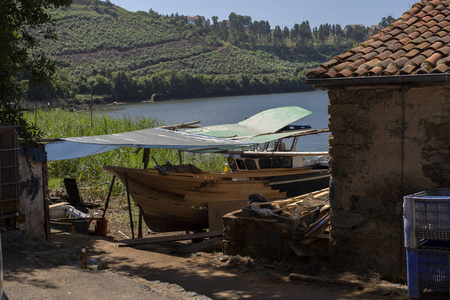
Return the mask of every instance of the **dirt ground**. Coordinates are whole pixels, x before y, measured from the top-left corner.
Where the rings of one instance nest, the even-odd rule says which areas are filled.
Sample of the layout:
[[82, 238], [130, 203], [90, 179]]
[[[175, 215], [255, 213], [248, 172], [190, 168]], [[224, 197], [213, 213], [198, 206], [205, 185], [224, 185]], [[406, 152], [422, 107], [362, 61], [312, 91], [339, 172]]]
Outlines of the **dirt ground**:
[[[174, 242], [156, 245], [150, 245], [135, 247], [119, 247], [118, 239], [123, 239], [124, 232], [106, 237], [53, 230], [52, 235], [52, 243], [34, 240], [26, 240], [18, 233], [2, 233], [4, 256], [4, 288], [9, 299], [207, 299], [378, 299], [407, 299], [406, 286], [382, 281], [373, 274], [362, 281], [358, 277], [347, 274], [338, 276], [327, 273], [326, 263], [318, 261], [303, 261], [292, 259], [282, 262], [260, 261], [245, 257], [224, 255], [221, 251], [203, 252], [187, 255], [176, 254], [176, 250], [190, 242]], [[296, 278], [290, 274], [305, 272], [306, 267], [322, 269], [319, 276]], [[87, 271], [80, 269], [79, 253], [83, 245], [86, 246], [89, 259]], [[330, 276], [340, 281], [326, 281]]]

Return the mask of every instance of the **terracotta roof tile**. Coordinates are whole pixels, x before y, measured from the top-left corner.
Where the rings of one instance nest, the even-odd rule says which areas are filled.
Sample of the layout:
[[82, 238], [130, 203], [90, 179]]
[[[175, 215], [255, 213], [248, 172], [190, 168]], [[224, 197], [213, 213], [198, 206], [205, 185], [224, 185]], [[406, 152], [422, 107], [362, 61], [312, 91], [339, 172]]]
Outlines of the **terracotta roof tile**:
[[426, 40], [433, 37], [433, 32], [429, 31], [424, 32], [421, 36], [422, 38]]
[[403, 47], [402, 48], [403, 51], [408, 52], [411, 50], [415, 48], [415, 47], [414, 45], [410, 43], [411, 44], [408, 44]]
[[423, 52], [422, 51], [422, 55], [423, 55], [427, 58], [434, 54], [436, 52], [432, 49], [429, 49], [427, 50]]
[[435, 50], [436, 50], [444, 46], [444, 44], [440, 41], [438, 41], [434, 43], [429, 47], [431, 48]]
[[419, 36], [419, 37], [411, 41], [412, 44], [416, 44], [417, 45], [422, 43], [426, 41], [426, 39], [425, 39], [421, 36]]
[[424, 42], [418, 45], [416, 45], [416, 48], [422, 50], [422, 51], [426, 49], [430, 46], [430, 42], [424, 41]]
[[359, 66], [361, 67], [359, 68], [354, 72], [356, 75], [361, 75], [359, 76], [365, 75], [368, 71], [366, 67], [365, 69], [365, 65], [361, 65], [363, 66]]
[[408, 35], [409, 38], [414, 39], [418, 38], [421, 34], [419, 32], [415, 31], [414, 31]]
[[394, 53], [390, 56], [391, 59], [396, 60], [401, 57], [405, 55], [407, 53], [403, 50], [400, 50]]
[[387, 49], [393, 52], [395, 52], [402, 48], [403, 46], [404, 45], [398, 42], [392, 41], [392, 43], [385, 43], [389, 46], [388, 47]]
[[379, 41], [385, 42], [391, 39], [392, 39], [393, 36], [389, 34], [385, 35], [384, 35], [378, 39], [381, 40]]
[[390, 66], [388, 65], [393, 62], [393, 60], [389, 58], [387, 59], [386, 59], [382, 61], [378, 64], [377, 65], [376, 67], [380, 67], [384, 69], [388, 67], [386, 66]]
[[432, 65], [435, 66], [438, 60], [442, 58], [442, 54], [438, 52], [435, 53], [427, 59], [424, 61], [427, 62]]
[[344, 62], [340, 64], [339, 64], [332, 68], [336, 71], [339, 72], [347, 68], [348, 67], [353, 63], [349, 61], [345, 61], [347, 62]]
[[338, 58], [342, 60], [344, 60], [352, 56], [353, 54], [352, 52], [348, 51], [343, 54], [337, 56], [337, 58]]
[[375, 41], [370, 44], [370, 47], [374, 48], [375, 49], [376, 49], [384, 45], [384, 43], [382, 41], [378, 40], [379, 41]]
[[414, 17], [410, 18], [406, 20], [405, 24], [409, 26], [417, 21], [418, 19], [417, 17]]
[[439, 23], [443, 21], [445, 18], [445, 14], [444, 16], [441, 12], [439, 15], [438, 13], [435, 17], [434, 15], [434, 19], [438, 21]]
[[417, 74], [429, 74], [432, 70], [432, 68], [430, 66], [426, 65], [423, 66], [415, 72], [417, 72]]
[[396, 75], [398, 72], [398, 68], [394, 63], [390, 63], [392, 64], [389, 64], [383, 73], [383, 74], [388, 75]]
[[407, 37], [404, 38], [398, 41], [400, 42], [400, 43], [404, 45], [408, 44], [411, 40], [411, 38]]
[[371, 60], [366, 63], [366, 65], [370, 68], [372, 68], [379, 64], [382, 61], [380, 60], [381, 59], [375, 58]]
[[373, 50], [377, 53], [378, 54], [385, 52], [387, 49], [387, 47], [386, 46], [383, 46], [379, 47]]
[[423, 18], [422, 17], [422, 21], [427, 22], [428, 22], [433, 19], [432, 18], [430, 15], [428, 15], [426, 16]]
[[377, 58], [380, 58], [378, 59], [383, 60], [387, 58], [392, 55], [392, 52], [388, 50], [386, 50], [384, 51], [377, 56]]
[[337, 74], [337, 77], [350, 77], [348, 76], [352, 75], [353, 71], [349, 69], [346, 69], [342, 71]]
[[440, 64], [440, 65], [432, 70], [432, 73], [448, 73], [450, 68], [450, 67], [445, 64]]
[[348, 60], [354, 62], [360, 59], [363, 55], [362, 53], [359, 53], [355, 54], [346, 60]]
[[380, 31], [365, 42], [323, 64], [317, 69], [307, 74], [308, 78], [322, 78], [370, 76], [402, 75], [440, 73], [450, 73], [450, 0], [422, 0], [414, 5], [398, 19], [388, 27]]
[[432, 20], [428, 22], [427, 21], [426, 26], [430, 28], [436, 25], [437, 24], [439, 23], [435, 20]]
[[417, 66], [411, 65], [407, 65], [400, 70], [400, 74], [409, 74], [413, 72], [416, 67]]
[[442, 39], [442, 37], [437, 36], [433, 36], [429, 38], [428, 37], [427, 41], [433, 44], [434, 43], [438, 41], [441, 41]]
[[368, 47], [367, 47], [361, 50], [361, 53], [367, 54], [374, 51], [374, 47], [370, 46]]
[[381, 67], [377, 67], [373, 68], [370, 72], [367, 73], [368, 76], [377, 76], [382, 73], [384, 69]]
[[422, 11], [418, 12], [416, 15], [419, 19], [423, 19], [426, 15], [426, 12]]
[[350, 69], [355, 70], [364, 63], [366, 62], [366, 60], [362, 58], [359, 59], [351, 64], [349, 67]]
[[[436, 25], [432, 27], [429, 29], [429, 30], [434, 33], [435, 33], [441, 30], [441, 27]], [[450, 30], [450, 25], [449, 28]], [[445, 31], [445, 28], [444, 29]]]
[[412, 58], [416, 56], [416, 55], [420, 53], [421, 52], [417, 49], [413, 49], [404, 55], [408, 58]]
[[393, 63], [397, 66], [398, 69], [402, 68], [409, 60], [407, 59], [409, 58], [403, 57], [399, 59], [394, 61]]
[[415, 57], [410, 61], [413, 65], [418, 66], [419, 66], [425, 61], [426, 57], [422, 55], [420, 55]]
[[374, 51], [370, 52], [363, 56], [361, 57], [363, 58], [367, 61], [371, 59], [377, 55], [378, 53]]
[[446, 45], [447, 46], [442, 47], [437, 50], [438, 51], [441, 53], [442, 53], [443, 56], [449, 56], [450, 54], [450, 46]]

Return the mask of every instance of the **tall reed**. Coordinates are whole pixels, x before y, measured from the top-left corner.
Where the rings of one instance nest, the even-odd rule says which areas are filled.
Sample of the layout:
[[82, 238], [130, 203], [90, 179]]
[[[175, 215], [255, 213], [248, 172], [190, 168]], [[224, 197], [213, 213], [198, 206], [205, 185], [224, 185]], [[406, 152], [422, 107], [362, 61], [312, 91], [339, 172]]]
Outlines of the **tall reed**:
[[[37, 125], [43, 132], [45, 139], [99, 135], [126, 132], [156, 127], [161, 125], [157, 120], [143, 117], [135, 119], [129, 117], [121, 118], [114, 118], [103, 115], [94, 115], [91, 122], [91, 115], [87, 112], [71, 112], [60, 109], [49, 110], [39, 110], [35, 112], [25, 114], [28, 121]], [[93, 196], [98, 193], [103, 193], [108, 190], [109, 185], [112, 175], [102, 169], [103, 165], [115, 165], [136, 168], [143, 168], [142, 151], [136, 154], [136, 148], [122, 148], [108, 152], [76, 159], [48, 162], [49, 178], [53, 188], [58, 188], [64, 178], [75, 178], [80, 186], [84, 187], [85, 191]], [[222, 171], [226, 160], [222, 155], [183, 153], [183, 163], [192, 163], [206, 171]], [[168, 162], [178, 165], [178, 151], [169, 149], [152, 149], [150, 154], [160, 165]], [[124, 193], [124, 187], [119, 184], [114, 193]], [[150, 160], [149, 167], [154, 166], [154, 161]]]

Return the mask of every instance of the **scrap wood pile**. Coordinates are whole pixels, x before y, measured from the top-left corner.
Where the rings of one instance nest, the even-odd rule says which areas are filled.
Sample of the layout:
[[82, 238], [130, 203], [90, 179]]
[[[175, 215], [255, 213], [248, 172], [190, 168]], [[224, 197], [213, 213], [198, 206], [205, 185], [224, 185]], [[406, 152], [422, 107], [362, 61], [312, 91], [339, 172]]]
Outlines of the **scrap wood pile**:
[[249, 196], [249, 206], [242, 209], [243, 216], [250, 217], [271, 218], [288, 225], [291, 231], [293, 239], [291, 246], [292, 250], [299, 256], [310, 256], [320, 254], [326, 251], [329, 237], [330, 223], [330, 206], [328, 202], [329, 188], [321, 190], [288, 199], [267, 202], [264, 198], [257, 194], [253, 194]]

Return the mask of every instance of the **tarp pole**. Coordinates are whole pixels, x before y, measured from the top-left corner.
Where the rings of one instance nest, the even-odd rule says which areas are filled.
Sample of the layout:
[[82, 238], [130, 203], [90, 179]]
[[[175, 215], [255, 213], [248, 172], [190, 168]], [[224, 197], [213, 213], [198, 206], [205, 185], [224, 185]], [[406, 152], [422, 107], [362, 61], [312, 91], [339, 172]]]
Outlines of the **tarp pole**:
[[143, 153], [143, 159], [144, 169], [147, 169], [148, 163], [149, 163], [150, 149], [148, 148], [144, 148]]
[[180, 165], [184, 164], [182, 162], [182, 155], [181, 150], [178, 150], [179, 165]]
[[139, 205], [138, 208], [139, 206], [139, 213], [138, 230], [138, 238], [143, 238], [143, 221], [142, 223], [143, 219], [143, 214], [142, 210]]
[[115, 181], [116, 176], [114, 174], [113, 177], [110, 187], [109, 191], [105, 204], [104, 211], [102, 217], [102, 219], [105, 219], [106, 212], [109, 205], [110, 197], [112, 193], [113, 186]]
[[132, 216], [131, 204], [129, 192], [128, 179], [127, 173], [125, 173], [125, 179], [126, 185], [127, 197], [129, 213], [130, 225], [131, 230], [132, 234], [132, 238], [134, 239], [135, 238], [134, 233], [133, 219]]

